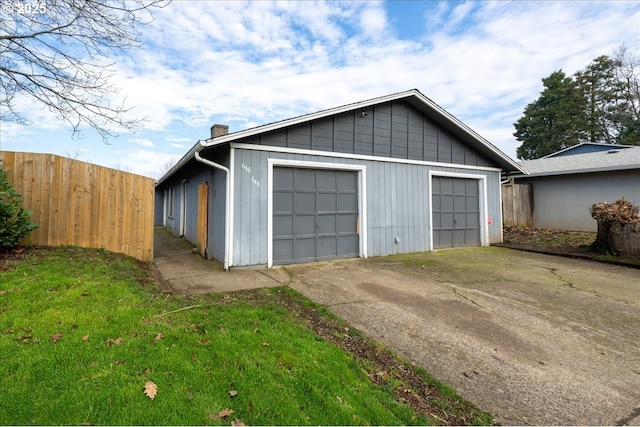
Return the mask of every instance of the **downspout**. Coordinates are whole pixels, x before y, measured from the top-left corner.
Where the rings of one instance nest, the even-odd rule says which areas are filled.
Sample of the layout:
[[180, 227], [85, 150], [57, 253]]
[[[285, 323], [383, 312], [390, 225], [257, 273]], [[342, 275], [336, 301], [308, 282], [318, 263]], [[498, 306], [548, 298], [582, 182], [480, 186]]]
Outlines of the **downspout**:
[[230, 171], [227, 167], [204, 158], [200, 156], [199, 151], [206, 147], [206, 143], [201, 140], [199, 142], [200, 146], [194, 153], [196, 160], [206, 165], [223, 171], [226, 175], [225, 209], [225, 250], [223, 266], [225, 271], [229, 271], [230, 249], [230, 214], [231, 210], [230, 201]]

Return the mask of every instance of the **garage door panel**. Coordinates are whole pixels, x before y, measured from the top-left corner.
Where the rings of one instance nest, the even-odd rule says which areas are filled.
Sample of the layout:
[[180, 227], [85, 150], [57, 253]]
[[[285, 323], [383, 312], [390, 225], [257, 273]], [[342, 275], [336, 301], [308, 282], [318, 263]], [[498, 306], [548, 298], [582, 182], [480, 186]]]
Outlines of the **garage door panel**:
[[357, 211], [357, 196], [354, 192], [354, 194], [337, 194], [337, 211], [353, 211], [353, 212]]
[[348, 233], [352, 232], [356, 229], [357, 223], [357, 214], [338, 214], [336, 219], [337, 224], [336, 231], [339, 233]]
[[357, 192], [358, 187], [357, 182], [357, 174], [354, 172], [340, 171], [336, 171], [337, 190], [342, 191], [350, 191]]
[[439, 177], [440, 185], [439, 184], [439, 189], [441, 193], [449, 193], [449, 194], [453, 193], [453, 178]]
[[336, 176], [335, 171], [327, 170], [317, 170], [316, 177], [317, 191], [328, 191], [335, 192], [336, 188]]
[[439, 228], [448, 229], [452, 229], [454, 226], [454, 217], [453, 213], [441, 213], [440, 215], [440, 219]]
[[274, 194], [273, 203], [273, 213], [286, 213], [293, 212], [293, 192], [279, 192]]
[[293, 252], [294, 254], [293, 245], [293, 240], [286, 239], [288, 240], [273, 240], [273, 255], [274, 259], [285, 260], [289, 260], [293, 259]]
[[477, 182], [472, 182], [476, 180], [468, 180], [467, 183], [466, 188], [465, 190], [467, 195], [470, 195], [479, 196], [479, 186]]
[[465, 180], [457, 179], [453, 179], [452, 177], [453, 183], [453, 193], [456, 194], [463, 194], [463, 195], [467, 193], [467, 183]]
[[315, 193], [308, 193], [306, 192], [302, 193], [296, 192], [298, 193], [294, 193], [294, 211], [296, 214], [303, 213], [314, 213], [316, 210], [316, 197]]
[[335, 258], [337, 251], [337, 236], [331, 236], [329, 237], [318, 237], [316, 244], [316, 255], [318, 259], [326, 259]]
[[291, 188], [273, 188], [273, 262], [282, 264], [287, 263], [330, 259], [358, 255], [359, 238], [356, 232], [358, 213], [358, 173], [353, 171], [341, 171], [335, 170], [275, 167], [273, 174], [275, 183], [276, 176], [283, 187], [292, 184]]
[[460, 230], [453, 230], [452, 233], [452, 246], [455, 247], [460, 247], [467, 246], [466, 243], [466, 239], [467, 235], [466, 230], [462, 229]]
[[317, 215], [317, 227], [316, 234], [336, 234], [336, 214], [331, 214], [329, 215]]
[[336, 193], [319, 193], [317, 196], [317, 202], [318, 212], [335, 212], [337, 206], [336, 197]]
[[306, 214], [300, 215], [300, 214], [293, 217], [293, 236], [313, 236], [316, 232], [316, 219], [315, 215], [311, 214]]
[[293, 259], [300, 259], [304, 260], [309, 259], [313, 259], [315, 256], [315, 249], [316, 241], [315, 237], [302, 238], [298, 237], [298, 238], [294, 240], [294, 250]]
[[285, 236], [293, 236], [293, 217], [289, 215], [281, 215], [275, 216], [274, 214], [273, 226], [273, 230], [274, 235]]
[[338, 253], [344, 256], [354, 256], [354, 257], [358, 255], [358, 237], [355, 235], [350, 235], [348, 236], [338, 236], [337, 240], [338, 248]]
[[316, 175], [315, 170], [311, 169], [294, 169], [294, 186], [296, 190], [303, 191], [305, 190], [314, 191], [316, 190], [316, 181], [315, 177]]
[[294, 189], [294, 170], [287, 168], [279, 168], [274, 170], [273, 179], [273, 189]]
[[454, 208], [454, 196], [449, 194], [443, 194], [439, 196], [440, 202], [440, 209], [443, 211], [452, 211]]

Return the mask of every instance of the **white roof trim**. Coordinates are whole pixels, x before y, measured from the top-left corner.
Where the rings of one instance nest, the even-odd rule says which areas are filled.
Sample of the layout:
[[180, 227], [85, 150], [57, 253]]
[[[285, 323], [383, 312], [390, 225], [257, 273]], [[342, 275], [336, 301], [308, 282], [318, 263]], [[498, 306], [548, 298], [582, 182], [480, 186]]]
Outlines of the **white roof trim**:
[[340, 158], [370, 161], [374, 161], [430, 166], [452, 168], [472, 170], [500, 172], [502, 169], [486, 166], [481, 166], [465, 165], [449, 163], [385, 157], [368, 155], [361, 155], [346, 153], [313, 150], [271, 146], [240, 143], [231, 143], [231, 148], [260, 151], [297, 154], [310, 155], [326, 157]]

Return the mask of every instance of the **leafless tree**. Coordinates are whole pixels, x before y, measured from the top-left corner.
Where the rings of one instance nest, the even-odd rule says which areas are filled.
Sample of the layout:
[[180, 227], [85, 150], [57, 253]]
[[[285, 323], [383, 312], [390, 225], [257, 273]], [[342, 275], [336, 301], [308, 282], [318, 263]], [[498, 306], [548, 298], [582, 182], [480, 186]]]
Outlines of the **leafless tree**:
[[620, 64], [617, 70], [617, 78], [623, 85], [628, 93], [629, 103], [629, 108], [635, 120], [640, 120], [640, 57], [628, 49], [625, 45], [620, 45], [614, 52], [613, 57]]
[[152, 9], [166, 6], [167, 0], [0, 0], [0, 120], [28, 125], [28, 119], [20, 109], [18, 101], [22, 96], [53, 111], [72, 127], [74, 136], [78, 135], [82, 126], [88, 126], [96, 130], [106, 143], [108, 137], [115, 135], [113, 129], [131, 129], [140, 125], [142, 119], [125, 118], [130, 108], [123, 104], [111, 105], [110, 98], [119, 91], [110, 81], [114, 73], [115, 55], [140, 44], [139, 27], [153, 21]]

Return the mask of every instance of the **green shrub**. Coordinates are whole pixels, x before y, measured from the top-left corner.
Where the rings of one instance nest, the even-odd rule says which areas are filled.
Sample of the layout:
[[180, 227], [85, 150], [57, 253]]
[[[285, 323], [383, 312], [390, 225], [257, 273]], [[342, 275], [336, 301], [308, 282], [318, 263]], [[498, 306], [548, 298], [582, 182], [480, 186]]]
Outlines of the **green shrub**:
[[22, 198], [20, 194], [16, 192], [8, 178], [4, 168], [0, 164], [0, 249], [9, 249], [17, 246], [22, 238], [29, 234], [32, 230], [36, 229], [40, 226], [32, 222], [30, 219], [32, 212], [21, 206]]

